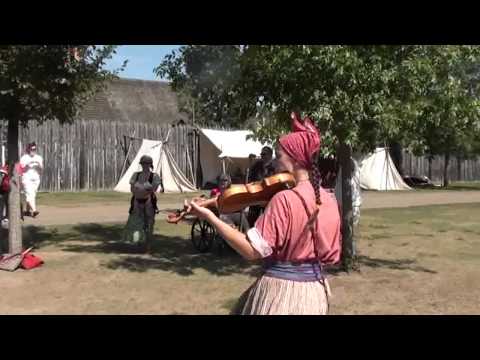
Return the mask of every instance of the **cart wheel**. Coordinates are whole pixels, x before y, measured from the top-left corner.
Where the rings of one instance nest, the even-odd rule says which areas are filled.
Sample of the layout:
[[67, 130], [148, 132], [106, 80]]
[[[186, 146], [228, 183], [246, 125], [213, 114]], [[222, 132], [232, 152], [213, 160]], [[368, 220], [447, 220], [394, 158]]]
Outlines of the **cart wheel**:
[[201, 253], [205, 253], [211, 249], [214, 241], [215, 235], [215, 229], [207, 221], [196, 219], [192, 225], [191, 234], [191, 240], [193, 245], [195, 249]]

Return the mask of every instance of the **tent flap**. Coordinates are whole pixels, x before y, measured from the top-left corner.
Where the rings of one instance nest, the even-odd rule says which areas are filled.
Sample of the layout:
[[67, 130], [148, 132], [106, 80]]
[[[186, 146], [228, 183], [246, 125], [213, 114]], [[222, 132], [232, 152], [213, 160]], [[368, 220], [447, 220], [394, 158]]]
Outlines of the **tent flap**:
[[200, 143], [201, 165], [204, 185], [208, 182], [215, 182], [218, 176], [222, 171], [222, 158], [229, 158], [228, 167], [231, 172], [239, 171], [244, 172], [248, 164], [248, 156], [251, 154], [259, 155], [263, 146], [260, 142], [249, 139], [247, 141], [247, 136], [252, 134], [252, 132], [244, 130], [229, 131], [219, 130], [201, 129]]
[[179, 168], [174, 159], [171, 153], [166, 146], [161, 157], [161, 172], [163, 183], [164, 191], [165, 193], [188, 192], [194, 192], [196, 191], [195, 187], [186, 177]]
[[169, 150], [167, 145], [161, 141], [158, 141], [143, 139], [141, 146], [132, 163], [113, 190], [119, 192], [130, 193], [130, 185], [129, 181], [135, 172], [141, 171], [140, 158], [144, 155], [149, 155], [153, 160], [154, 167], [153, 171], [161, 176], [164, 189], [165, 192], [194, 192], [196, 191], [195, 187], [185, 176], [179, 168]]
[[412, 190], [403, 180], [396, 168], [386, 148], [377, 148], [374, 152], [362, 158], [360, 165], [360, 185], [362, 189], [371, 190], [387, 191], [394, 190]]

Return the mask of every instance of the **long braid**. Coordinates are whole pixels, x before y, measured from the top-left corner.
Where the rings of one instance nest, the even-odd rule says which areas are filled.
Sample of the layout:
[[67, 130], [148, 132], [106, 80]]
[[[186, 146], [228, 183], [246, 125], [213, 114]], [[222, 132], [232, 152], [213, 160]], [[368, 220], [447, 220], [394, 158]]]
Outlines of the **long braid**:
[[321, 198], [321, 194], [320, 189], [322, 180], [321, 178], [321, 174], [317, 164], [315, 163], [314, 163], [310, 172], [310, 181], [314, 189], [316, 201], [316, 203], [318, 206], [322, 204]]
[[321, 194], [320, 189], [322, 182], [321, 174], [318, 165], [318, 152], [312, 155], [312, 167], [310, 171], [310, 181], [314, 189], [316, 201], [316, 203], [318, 206], [322, 204], [321, 198]]

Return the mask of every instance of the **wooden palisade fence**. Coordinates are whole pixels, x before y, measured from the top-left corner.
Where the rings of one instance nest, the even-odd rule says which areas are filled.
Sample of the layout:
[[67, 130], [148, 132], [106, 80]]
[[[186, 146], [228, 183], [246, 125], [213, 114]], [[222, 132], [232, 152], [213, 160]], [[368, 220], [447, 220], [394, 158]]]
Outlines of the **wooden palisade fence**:
[[[448, 176], [450, 181], [480, 181], [480, 159], [466, 160], [458, 159], [452, 155], [449, 162]], [[403, 155], [403, 170], [405, 175], [429, 176], [429, 162], [427, 157], [418, 157], [404, 150]], [[431, 162], [431, 180], [436, 183], [442, 183], [443, 179], [444, 163], [444, 156], [436, 156]]]
[[[125, 161], [125, 155], [131, 141], [131, 147], [125, 168], [129, 166], [140, 146], [140, 139], [164, 140], [169, 129], [171, 130], [168, 146], [180, 168], [190, 181], [196, 184], [201, 184], [201, 174], [199, 162], [200, 151], [198, 145], [198, 131], [190, 126], [172, 126], [164, 124], [78, 120], [72, 125], [62, 125], [51, 121], [38, 126], [33, 126], [20, 130], [20, 143], [22, 150], [28, 142], [33, 141], [37, 143], [39, 154], [44, 157], [45, 167], [40, 190], [52, 192], [65, 191], [93, 191], [112, 190], [118, 181]], [[480, 160], [458, 160], [452, 157], [450, 161], [449, 175], [451, 181], [469, 181], [480, 180]], [[417, 157], [404, 150], [403, 155], [403, 170], [406, 175], [428, 175], [428, 159], [424, 157]], [[435, 182], [442, 182], [444, 157], [436, 157], [431, 164], [431, 179]], [[5, 124], [1, 122], [0, 142], [6, 146]], [[137, 140], [129, 139], [134, 136]]]
[[28, 143], [34, 140], [37, 144], [38, 152], [44, 159], [45, 167], [41, 182], [40, 191], [56, 192], [61, 191], [93, 191], [112, 190], [120, 178], [128, 147], [131, 146], [125, 169], [129, 166], [136, 154], [141, 144], [141, 139], [164, 140], [170, 128], [171, 132], [168, 142], [169, 148], [178, 165], [190, 181], [197, 183], [198, 163], [197, 159], [198, 143], [197, 139], [198, 133], [194, 128], [187, 126], [174, 126], [159, 124], [94, 121], [83, 121], [79, 120], [71, 125], [61, 125], [55, 122], [47, 122], [39, 126], [33, 126], [20, 130], [20, 144], [22, 151]]

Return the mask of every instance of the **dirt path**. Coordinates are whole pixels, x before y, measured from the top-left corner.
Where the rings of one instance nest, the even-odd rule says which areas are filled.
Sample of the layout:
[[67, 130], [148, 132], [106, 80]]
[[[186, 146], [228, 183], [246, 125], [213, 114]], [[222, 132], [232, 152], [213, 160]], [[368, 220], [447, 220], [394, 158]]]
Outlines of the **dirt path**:
[[[126, 222], [128, 215], [128, 204], [112, 204], [102, 205], [96, 204], [67, 207], [40, 206], [41, 214], [37, 219], [25, 218], [25, 225], [39, 225], [43, 226], [68, 224], [77, 223], [103, 223]], [[362, 209], [379, 208], [408, 207], [416, 206], [440, 204], [480, 202], [480, 191], [433, 191], [431, 192], [397, 192], [399, 193], [364, 192]], [[179, 207], [182, 203], [165, 204], [159, 203], [161, 211], [159, 218], [161, 219], [165, 218], [167, 209], [174, 209]]]
[[[38, 225], [43, 226], [88, 223], [109, 223], [126, 222], [128, 217], [128, 204], [113, 204], [103, 205], [99, 204], [87, 205], [80, 205], [82, 206], [69, 207], [40, 206], [41, 213], [38, 218], [34, 219], [25, 216], [24, 225]], [[168, 210], [179, 208], [180, 204], [164, 204], [159, 206], [160, 213], [157, 218], [161, 219], [166, 218], [166, 214]]]

